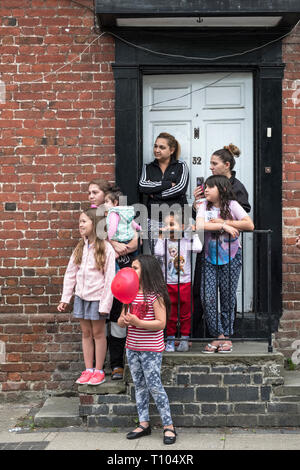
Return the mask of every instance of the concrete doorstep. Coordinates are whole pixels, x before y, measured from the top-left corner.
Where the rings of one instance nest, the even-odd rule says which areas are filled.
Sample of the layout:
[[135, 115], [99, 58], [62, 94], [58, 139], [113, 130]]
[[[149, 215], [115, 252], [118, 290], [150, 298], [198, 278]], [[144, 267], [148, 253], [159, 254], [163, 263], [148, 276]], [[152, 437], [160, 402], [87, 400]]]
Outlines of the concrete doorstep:
[[45, 402], [39, 412], [38, 411], [34, 418], [34, 423], [36, 427], [47, 428], [52, 427], [56, 428], [60, 428], [72, 426], [78, 426], [82, 425], [82, 419], [79, 415], [79, 397], [49, 397]]
[[[38, 428], [64, 428], [72, 426], [83, 426], [83, 420], [79, 413], [80, 400], [79, 397], [48, 397], [42, 407], [34, 416], [34, 425]], [[285, 371], [284, 375], [285, 379], [285, 384], [277, 388], [276, 394], [279, 399], [285, 397], [285, 400], [289, 398], [293, 401], [296, 400], [300, 400], [300, 371], [292, 371], [294, 372]], [[105, 393], [108, 393], [105, 388]]]
[[[85, 406], [81, 406], [79, 395], [78, 397], [55, 396], [47, 398], [42, 407], [34, 416], [34, 424], [36, 428], [64, 428], [74, 426], [94, 427], [83, 417], [88, 413], [96, 416], [98, 425], [102, 427], [108, 421], [107, 416], [101, 417], [104, 411], [100, 413], [100, 409], [111, 407], [110, 411], [106, 412], [112, 417], [111, 413], [116, 414], [113, 427], [116, 426], [125, 427], [130, 425], [125, 423], [123, 414], [129, 406], [135, 410], [135, 403], [131, 401], [131, 397], [126, 388], [126, 384], [122, 381], [112, 381], [108, 374], [106, 383], [96, 387], [88, 386], [79, 386], [78, 389], [79, 394], [86, 395], [87, 403]], [[280, 413], [282, 413], [279, 402], [283, 402], [282, 406], [287, 406], [287, 402], [295, 402], [289, 404], [290, 407], [295, 406], [300, 402], [300, 370], [289, 371], [285, 370], [282, 373], [283, 384], [280, 380], [278, 384], [274, 388], [274, 403], [269, 405], [274, 413], [278, 407]], [[216, 361], [217, 359], [228, 362], [222, 363], [224, 367], [232, 362], [232, 357], [219, 358], [215, 356], [206, 358], [203, 354], [206, 366], [213, 360]], [[211, 382], [203, 382], [200, 389], [213, 391]], [[179, 361], [179, 356], [165, 357], [165, 361]], [[183, 416], [179, 416], [177, 426], [185, 426]], [[252, 355], [246, 357], [244, 350], [241, 356], [245, 361], [245, 356], [248, 361], [253, 360]], [[187, 406], [181, 394], [178, 402], [184, 404], [180, 406]], [[249, 417], [249, 424], [255, 427], [251, 414]], [[137, 415], [136, 410], [131, 417], [127, 415], [127, 421]], [[292, 423], [290, 425], [296, 425], [293, 419], [285, 421]], [[238, 374], [237, 376], [245, 380], [245, 375]], [[195, 359], [198, 363], [200, 359], [195, 354]], [[247, 385], [241, 388], [244, 394]], [[245, 400], [240, 406], [245, 409]], [[182, 393], [187, 390], [183, 388], [178, 391]], [[83, 408], [87, 407], [88, 411], [85, 414]], [[200, 377], [208, 378], [207, 373]], [[173, 363], [167, 365], [169, 370], [171, 365], [174, 367]], [[121, 413], [120, 408], [121, 404], [124, 409]], [[202, 414], [203, 410], [199, 408], [199, 413]], [[218, 425], [214, 420], [214, 427]], [[100, 396], [104, 397], [98, 402]], [[247, 344], [248, 349], [252, 346]], [[235, 377], [231, 374], [231, 379]], [[241, 358], [237, 356], [236, 360]], [[191, 385], [192, 388], [197, 385]], [[251, 402], [250, 405], [256, 405]], [[92, 400], [92, 396], [96, 396]]]

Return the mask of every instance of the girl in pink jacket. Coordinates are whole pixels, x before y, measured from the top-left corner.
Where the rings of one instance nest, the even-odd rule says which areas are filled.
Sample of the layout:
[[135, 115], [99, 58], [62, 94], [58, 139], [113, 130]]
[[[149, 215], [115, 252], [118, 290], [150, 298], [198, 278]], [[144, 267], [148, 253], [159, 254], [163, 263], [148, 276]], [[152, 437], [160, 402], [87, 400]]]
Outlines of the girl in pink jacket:
[[[75, 294], [73, 315], [80, 320], [82, 335], [82, 343], [84, 360], [86, 368], [76, 382], [80, 384], [99, 385], [105, 381], [105, 375], [103, 368], [107, 346], [105, 324], [112, 306], [113, 298], [111, 291], [111, 283], [115, 275], [115, 253], [111, 245], [105, 240], [98, 238], [96, 232], [97, 224], [105, 218], [96, 215], [97, 208], [91, 208], [81, 213], [79, 221], [79, 229], [82, 239], [77, 245], [68, 264], [64, 278], [62, 298], [58, 306], [58, 311], [63, 312], [69, 303], [75, 289]], [[92, 367], [95, 354], [95, 369]]]

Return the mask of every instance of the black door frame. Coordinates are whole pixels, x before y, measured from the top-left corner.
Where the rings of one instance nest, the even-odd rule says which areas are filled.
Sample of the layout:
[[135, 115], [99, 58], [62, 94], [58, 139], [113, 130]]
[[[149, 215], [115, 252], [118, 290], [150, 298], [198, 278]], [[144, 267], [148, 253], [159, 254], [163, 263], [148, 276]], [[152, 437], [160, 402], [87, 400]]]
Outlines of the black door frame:
[[[141, 52], [133, 54], [130, 46], [116, 39], [116, 61], [113, 65], [116, 91], [115, 111], [116, 115], [116, 181], [128, 198], [129, 203], [139, 202], [138, 181], [142, 166], [143, 110], [142, 105], [143, 75], [208, 73], [253, 72], [254, 145], [254, 222], [257, 229], [271, 228], [272, 232], [272, 300], [271, 305], [273, 322], [271, 330], [276, 331], [282, 311], [282, 158], [282, 83], [284, 67], [281, 60], [281, 44], [277, 42], [262, 54], [252, 55], [250, 60], [225, 62], [205, 63], [198, 64], [158, 59]], [[258, 279], [256, 287], [264, 290], [266, 283], [266, 270], [260, 261], [260, 247], [258, 246], [255, 255]], [[256, 306], [259, 311], [266, 312], [266, 304]], [[267, 128], [272, 128], [272, 138], [267, 137]]]

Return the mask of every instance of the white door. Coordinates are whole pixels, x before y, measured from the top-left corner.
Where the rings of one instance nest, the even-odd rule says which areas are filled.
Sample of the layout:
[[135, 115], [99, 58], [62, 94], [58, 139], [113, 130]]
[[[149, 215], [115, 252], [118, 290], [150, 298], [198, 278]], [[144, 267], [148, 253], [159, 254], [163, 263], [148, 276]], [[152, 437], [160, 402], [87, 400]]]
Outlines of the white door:
[[[235, 168], [238, 178], [245, 186], [249, 194], [249, 201], [253, 209], [253, 90], [251, 73], [209, 73], [211, 74], [159, 75], [144, 76], [143, 91], [143, 159], [145, 164], [153, 160], [153, 145], [157, 136], [161, 132], [167, 132], [175, 136], [181, 146], [181, 154], [180, 159], [186, 161], [190, 172], [190, 182], [187, 194], [189, 202], [193, 202], [193, 192], [196, 185], [196, 177], [201, 176], [205, 178], [211, 175], [209, 167], [210, 157], [213, 152], [232, 142], [241, 149], [241, 156], [237, 159]], [[244, 293], [244, 311], [251, 311], [253, 295], [252, 250], [252, 235], [244, 235]], [[238, 290], [238, 311], [242, 310], [241, 291], [241, 278]]]

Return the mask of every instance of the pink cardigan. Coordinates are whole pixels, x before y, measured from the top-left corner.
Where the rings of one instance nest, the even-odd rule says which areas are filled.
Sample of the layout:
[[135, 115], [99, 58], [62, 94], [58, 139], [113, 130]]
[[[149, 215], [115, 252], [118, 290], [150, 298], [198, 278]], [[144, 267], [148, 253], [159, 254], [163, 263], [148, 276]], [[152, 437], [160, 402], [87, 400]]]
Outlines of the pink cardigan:
[[94, 249], [94, 243], [89, 246], [86, 238], [83, 252], [81, 266], [75, 265], [73, 253], [72, 254], [65, 273], [63, 285], [63, 292], [61, 302], [68, 303], [70, 302], [75, 286], [75, 294], [82, 299], [90, 301], [99, 301], [99, 312], [105, 313], [109, 313], [111, 309], [113, 301], [113, 296], [111, 290], [111, 284], [115, 274], [115, 252], [111, 245], [105, 241], [106, 253], [106, 261], [104, 270], [104, 274], [98, 270], [95, 264]]

